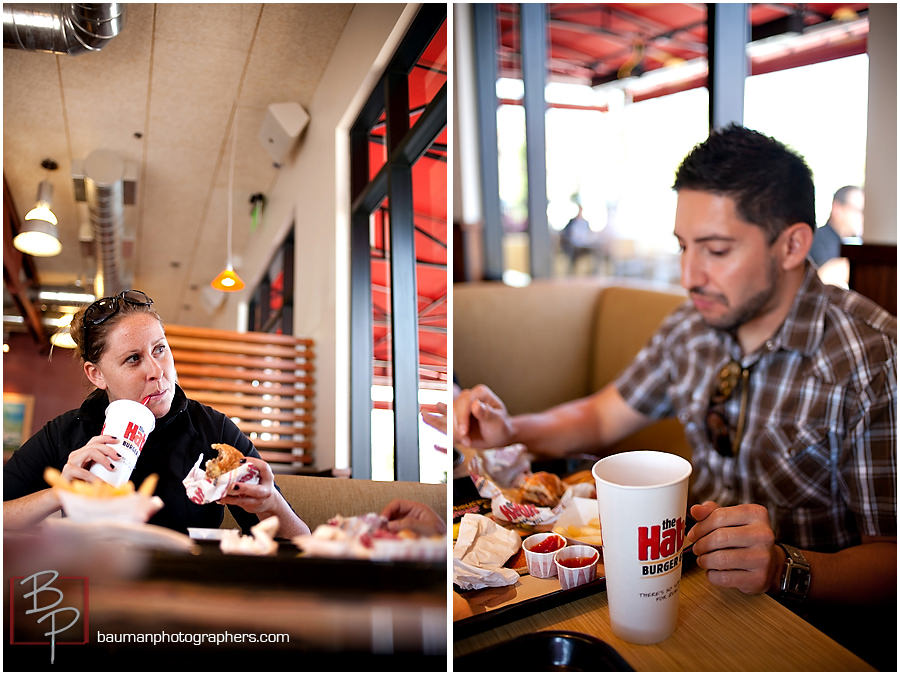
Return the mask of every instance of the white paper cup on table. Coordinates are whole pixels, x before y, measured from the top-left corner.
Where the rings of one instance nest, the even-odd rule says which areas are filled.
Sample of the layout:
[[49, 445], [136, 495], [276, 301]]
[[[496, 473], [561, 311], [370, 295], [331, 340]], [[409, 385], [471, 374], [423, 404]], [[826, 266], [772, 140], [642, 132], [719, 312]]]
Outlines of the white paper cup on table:
[[599, 559], [599, 553], [594, 547], [586, 545], [573, 545], [564, 547], [555, 554], [555, 562], [561, 587], [565, 590], [588, 583], [596, 578], [596, 570]]
[[125, 399], [119, 399], [110, 403], [106, 410], [106, 419], [100, 434], [118, 437], [119, 442], [111, 447], [121, 455], [121, 459], [111, 460], [115, 468], [111, 471], [98, 463], [94, 463], [90, 471], [112, 485], [119, 486], [128, 481], [147, 438], [155, 427], [155, 417], [151, 410], [141, 403]]
[[597, 488], [598, 507], [603, 536], [603, 552], [611, 625], [614, 633], [622, 639], [638, 644], [652, 644], [664, 640], [676, 629], [682, 549], [684, 540], [688, 482], [692, 469], [690, 462], [674, 454], [654, 451], [632, 451], [615, 454], [598, 461], [592, 469]]
[[566, 542], [564, 538], [557, 534], [551, 532], [531, 535], [524, 540], [522, 544], [525, 554], [528, 571], [532, 576], [540, 578], [549, 578], [557, 575], [557, 571], [554, 559], [557, 552], [565, 546]]

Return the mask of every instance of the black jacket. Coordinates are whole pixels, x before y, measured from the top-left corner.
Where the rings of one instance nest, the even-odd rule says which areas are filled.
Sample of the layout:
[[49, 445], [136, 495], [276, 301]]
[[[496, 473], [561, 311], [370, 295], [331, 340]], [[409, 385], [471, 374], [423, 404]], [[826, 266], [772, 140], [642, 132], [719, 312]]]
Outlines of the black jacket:
[[[213, 443], [228, 443], [250, 457], [260, 457], [253, 444], [227, 416], [209, 407], [187, 398], [178, 386], [169, 413], [156, 421], [155, 429], [149, 435], [130, 479], [137, 487], [149, 474], [158, 473], [159, 481], [155, 494], [163, 500], [164, 507], [150, 519], [149, 523], [184, 532], [190, 527], [219, 528], [224, 516], [224, 506], [217, 504], [196, 505], [189, 500], [182, 481], [202, 453], [205, 460], [218, 454], [209, 446]], [[99, 434], [104, 421], [108, 398], [105, 391], [94, 390], [79, 409], [67, 412], [50, 421], [15, 452], [3, 468], [3, 500], [19, 498], [48, 487], [43, 478], [45, 468], [51, 466], [61, 470], [71, 452], [82, 447], [93, 437]], [[260, 520], [257, 516], [232, 505], [231, 512], [243, 530], [247, 531]]]

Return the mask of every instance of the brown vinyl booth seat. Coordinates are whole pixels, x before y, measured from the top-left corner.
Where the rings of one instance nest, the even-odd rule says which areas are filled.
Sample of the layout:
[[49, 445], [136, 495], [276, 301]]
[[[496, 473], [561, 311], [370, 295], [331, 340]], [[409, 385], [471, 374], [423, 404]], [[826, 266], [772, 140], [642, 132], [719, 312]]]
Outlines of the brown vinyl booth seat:
[[[558, 404], [594, 393], [617, 377], [652, 336], [665, 317], [687, 298], [681, 289], [653, 287], [610, 280], [555, 279], [536, 280], [526, 287], [512, 287], [499, 282], [457, 283], [453, 290], [453, 349], [455, 377], [465, 389], [481, 382], [498, 394], [511, 414], [541, 411]], [[691, 452], [680, 423], [674, 418], [658, 422], [618, 443], [615, 450], [650, 449], [672, 451], [690, 460]]]
[[[352, 479], [282, 474], [275, 476], [275, 481], [285, 498], [304, 522], [313, 530], [335, 515], [354, 516], [372, 512], [380, 513], [386, 504], [396, 497], [421, 502], [431, 507], [446, 523], [447, 517], [446, 498], [447, 486], [443, 484], [432, 484], [398, 481], [392, 482], [361, 479]], [[238, 527], [227, 508], [222, 528], [233, 528]]]

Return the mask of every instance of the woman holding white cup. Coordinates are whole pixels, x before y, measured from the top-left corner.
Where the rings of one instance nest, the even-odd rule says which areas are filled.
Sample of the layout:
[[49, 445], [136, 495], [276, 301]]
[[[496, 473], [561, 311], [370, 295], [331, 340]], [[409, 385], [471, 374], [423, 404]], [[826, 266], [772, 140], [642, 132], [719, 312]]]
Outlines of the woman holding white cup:
[[[148, 522], [184, 532], [189, 527], [218, 527], [222, 521], [226, 504], [243, 530], [271, 515], [279, 516], [279, 536], [287, 538], [309, 533], [309, 529], [275, 487], [273, 470], [262, 460], [250, 441], [227, 416], [188, 398], [178, 385], [174, 362], [159, 315], [151, 308], [154, 301], [141, 291], [129, 290], [98, 300], [76, 314], [70, 326], [87, 379], [96, 387], [78, 410], [70, 411], [52, 420], [18, 450], [4, 467], [4, 517], [6, 527], [26, 527], [59, 510], [60, 502], [42, 479], [46, 467], [59, 468], [64, 478], [93, 482], [102, 479], [90, 470], [94, 466], [114, 472], [122, 458], [116, 448], [121, 439], [102, 433], [107, 406], [117, 400], [143, 401], [155, 419], [153, 432], [147, 431], [130, 479], [137, 484], [154, 472], [160, 477], [156, 493], [165, 504]], [[202, 452], [208, 458], [216, 456], [211, 443], [224, 443], [234, 446], [259, 470], [260, 481], [258, 485], [239, 484], [217, 503], [198, 505], [190, 501], [181, 482]]]

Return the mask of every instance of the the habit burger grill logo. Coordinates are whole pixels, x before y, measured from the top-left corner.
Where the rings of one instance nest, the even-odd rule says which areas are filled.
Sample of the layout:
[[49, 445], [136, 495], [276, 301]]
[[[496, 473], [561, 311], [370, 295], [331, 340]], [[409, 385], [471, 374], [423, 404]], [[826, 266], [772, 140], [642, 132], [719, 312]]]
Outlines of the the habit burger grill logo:
[[667, 519], [658, 525], [638, 527], [638, 558], [643, 564], [641, 568], [641, 575], [647, 577], [661, 575], [676, 569], [680, 563], [685, 531], [685, 523], [683, 518]]
[[[147, 435], [141, 426], [133, 422], [128, 422], [120, 445], [122, 445], [130, 450], [138, 457], [146, 440]], [[105, 431], [105, 424], [100, 433], [103, 434]]]

